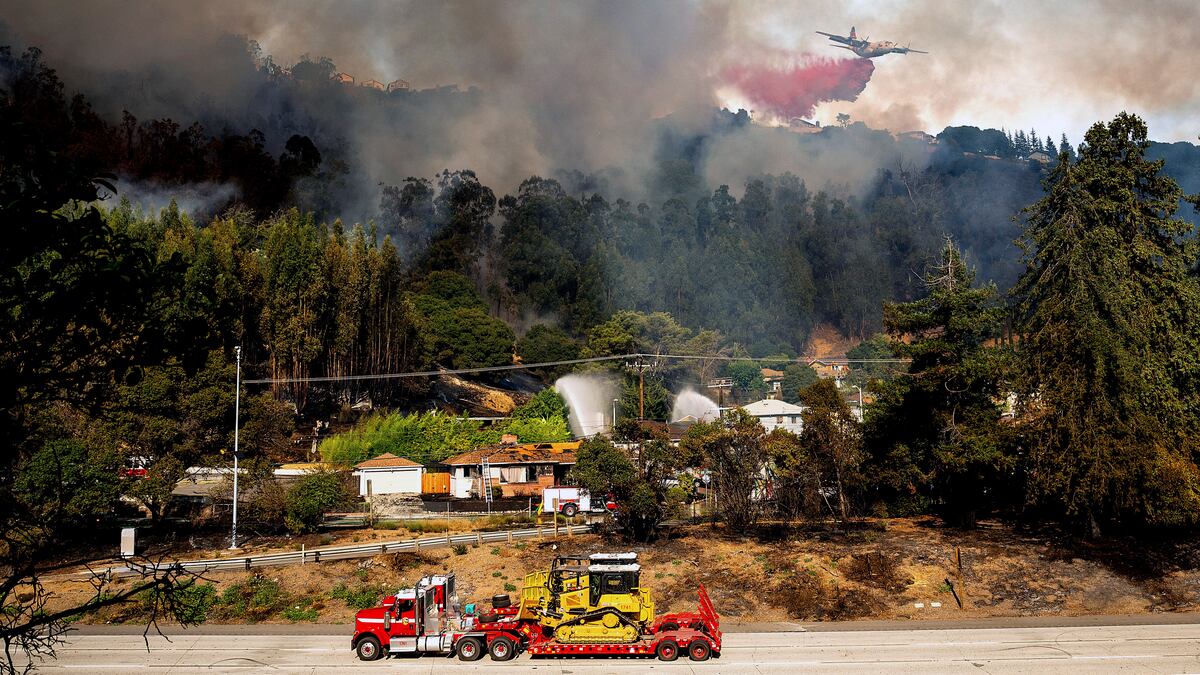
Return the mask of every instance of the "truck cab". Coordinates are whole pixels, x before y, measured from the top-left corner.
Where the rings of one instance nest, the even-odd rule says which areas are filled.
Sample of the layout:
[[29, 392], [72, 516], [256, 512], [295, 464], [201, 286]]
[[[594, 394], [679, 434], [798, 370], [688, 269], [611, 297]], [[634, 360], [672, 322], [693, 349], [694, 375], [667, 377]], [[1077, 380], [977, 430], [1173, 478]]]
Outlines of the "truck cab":
[[351, 644], [362, 660], [374, 660], [388, 653], [449, 653], [452, 648], [452, 631], [466, 629], [474, 621], [473, 617], [461, 617], [458, 613], [454, 574], [423, 577], [413, 588], [401, 590], [394, 595], [386, 596], [378, 606], [359, 611], [355, 618], [355, 634]]

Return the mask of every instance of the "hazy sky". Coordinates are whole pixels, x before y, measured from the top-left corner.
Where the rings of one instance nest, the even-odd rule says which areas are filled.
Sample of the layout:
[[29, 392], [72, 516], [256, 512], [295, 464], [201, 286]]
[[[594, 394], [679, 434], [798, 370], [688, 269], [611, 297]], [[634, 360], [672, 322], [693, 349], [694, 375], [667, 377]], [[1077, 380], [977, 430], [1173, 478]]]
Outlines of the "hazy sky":
[[787, 64], [806, 54], [842, 56], [814, 31], [845, 32], [854, 24], [860, 36], [893, 41], [932, 53], [877, 57], [874, 76], [857, 102], [823, 104], [815, 115], [827, 123], [840, 111], [879, 127], [936, 131], [949, 124], [1030, 129], [1056, 137], [1065, 130], [1076, 142], [1087, 126], [1125, 109], [1145, 116], [1156, 140], [1195, 140], [1200, 131], [1200, 80], [1196, 75], [1200, 4], [1195, 0], [884, 0], [871, 3], [864, 0], [602, 0], [591, 2], [536, 0], [365, 0], [338, 2], [319, 0], [196, 0], [187, 2], [135, 0], [0, 0], [3, 18], [27, 43], [43, 45], [53, 63], [74, 59], [81, 68], [133, 68], [141, 61], [186, 56], [191, 45], [221, 31], [251, 36], [281, 63], [291, 63], [303, 53], [327, 56], [360, 79], [405, 78], [419, 88], [451, 83], [514, 92], [514, 101], [549, 102], [569, 116], [585, 109], [600, 133], [613, 114], [662, 115], [695, 103], [741, 104], [718, 78], [732, 64]]
[[854, 24], [860, 37], [892, 41], [932, 53], [877, 57], [874, 77], [857, 103], [828, 103], [817, 114], [827, 122], [839, 111], [884, 127], [938, 129], [951, 124], [1030, 129], [1035, 126], [1041, 135], [1068, 132], [1076, 141], [1088, 125], [1125, 109], [1145, 116], [1156, 139], [1195, 141], [1200, 131], [1200, 79], [1196, 75], [1196, 36], [1200, 26], [1200, 3], [1193, 0], [958, 1], [936, 0], [900, 0], [860, 2], [785, 2], [736, 5], [736, 17], [729, 25], [741, 35], [733, 41], [756, 42], [767, 48], [837, 53], [816, 30], [846, 34]]

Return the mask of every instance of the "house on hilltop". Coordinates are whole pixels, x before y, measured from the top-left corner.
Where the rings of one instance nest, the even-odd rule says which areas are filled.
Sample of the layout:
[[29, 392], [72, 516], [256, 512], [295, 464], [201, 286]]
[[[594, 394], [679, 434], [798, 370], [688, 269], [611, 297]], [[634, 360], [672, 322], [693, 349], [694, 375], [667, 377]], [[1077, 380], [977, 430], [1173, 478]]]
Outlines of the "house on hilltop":
[[373, 89], [380, 91], [384, 91], [385, 87], [384, 87], [383, 83], [373, 79], [369, 79], [362, 82], [360, 86]]
[[398, 91], [408, 91], [411, 87], [408, 81], [397, 79], [389, 83], [386, 87], [386, 91], [390, 93]]
[[343, 84], [353, 85], [355, 82], [355, 78], [347, 73], [339, 72], [332, 76], [333, 81]]
[[544, 488], [562, 483], [576, 462], [577, 452], [583, 441], [556, 443], [534, 443], [518, 444], [515, 436], [506, 434], [501, 443], [483, 447], [446, 459], [442, 463], [450, 469], [450, 495], [459, 498], [479, 497], [483, 494], [482, 474], [484, 458], [488, 461], [490, 479], [494, 497], [509, 497], [539, 496]]

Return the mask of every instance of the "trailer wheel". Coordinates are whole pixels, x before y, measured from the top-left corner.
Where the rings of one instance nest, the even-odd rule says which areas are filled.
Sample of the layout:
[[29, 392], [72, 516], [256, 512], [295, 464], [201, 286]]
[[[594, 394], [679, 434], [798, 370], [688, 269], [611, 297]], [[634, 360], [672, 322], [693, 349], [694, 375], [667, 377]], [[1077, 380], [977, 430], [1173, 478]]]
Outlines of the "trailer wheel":
[[355, 650], [359, 659], [365, 661], [372, 661], [378, 659], [382, 655], [382, 651], [380, 641], [373, 636], [366, 636], [359, 641]]
[[656, 654], [659, 660], [668, 662], [676, 660], [679, 655], [679, 649], [677, 644], [674, 640], [668, 639], [659, 643], [656, 649]]
[[574, 503], [566, 503], [562, 508], [562, 514], [569, 518], [573, 518], [578, 512], [578, 506]]
[[460, 639], [457, 645], [458, 658], [462, 661], [466, 662], [475, 661], [481, 658], [483, 654], [483, 645], [479, 638], [471, 637]]
[[512, 659], [516, 654], [516, 650], [515, 645], [512, 640], [507, 637], [501, 636], [493, 640], [489, 646], [489, 650], [492, 660], [497, 661], [506, 661]]
[[704, 661], [710, 658], [711, 650], [709, 645], [702, 640], [696, 640], [689, 645], [688, 651], [690, 659], [694, 661]]

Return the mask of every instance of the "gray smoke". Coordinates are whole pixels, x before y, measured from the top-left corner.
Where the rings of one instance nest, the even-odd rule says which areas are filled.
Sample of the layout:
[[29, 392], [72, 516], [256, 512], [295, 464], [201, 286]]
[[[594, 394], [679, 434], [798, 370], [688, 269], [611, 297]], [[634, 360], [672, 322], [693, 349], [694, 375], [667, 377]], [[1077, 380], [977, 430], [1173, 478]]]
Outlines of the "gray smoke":
[[[389, 0], [336, 3], [302, 0], [167, 2], [1, 0], [10, 35], [22, 44], [40, 46], [71, 88], [83, 89], [111, 119], [127, 108], [143, 119], [162, 117], [203, 122], [211, 131], [274, 128], [282, 132], [269, 138], [276, 153], [289, 132], [339, 137], [364, 205], [375, 200], [374, 185], [468, 167], [501, 194], [532, 174], [552, 175], [561, 170], [603, 171], [615, 167], [626, 182], [612, 187], [630, 197], [656, 163], [656, 135], [667, 125], [678, 138], [707, 131], [713, 107], [738, 103], [716, 77], [730, 63], [782, 63], [802, 53], [837, 55], [814, 30], [845, 32], [855, 23], [861, 35], [907, 43], [933, 54], [883, 57], [868, 88], [855, 103], [826, 103], [816, 113], [828, 125], [838, 113], [896, 132], [962, 123], [1069, 133], [1077, 140], [1085, 126], [1125, 106], [1148, 117], [1157, 138], [1191, 138], [1199, 95], [1191, 70], [1190, 33], [1200, 22], [1200, 4], [1181, 0], [1129, 5], [1112, 0], [1047, 4], [1033, 1], [957, 3], [917, 0], [869, 8], [826, 0], [805, 3], [666, 0], [528, 1], [524, 2]], [[812, 183], [858, 186], [880, 167], [898, 160], [863, 147], [824, 147], [815, 154], [800, 138], [731, 134], [705, 150], [704, 178], [739, 188], [748, 176], [789, 170]], [[464, 94], [377, 106], [366, 90], [346, 96], [354, 105], [300, 101], [280, 87], [268, 87], [231, 34], [255, 39], [277, 64], [288, 66], [305, 54], [329, 57], [359, 80], [404, 78], [420, 90], [455, 84]]]
[[147, 215], [156, 215], [174, 202], [180, 212], [190, 214], [195, 220], [216, 214], [238, 196], [237, 188], [230, 184], [206, 182], [177, 186], [166, 186], [144, 181], [118, 180], [115, 185], [117, 195], [109, 195], [106, 190], [102, 190], [103, 205], [107, 208], [113, 208], [121, 200], [127, 200], [132, 207]]

